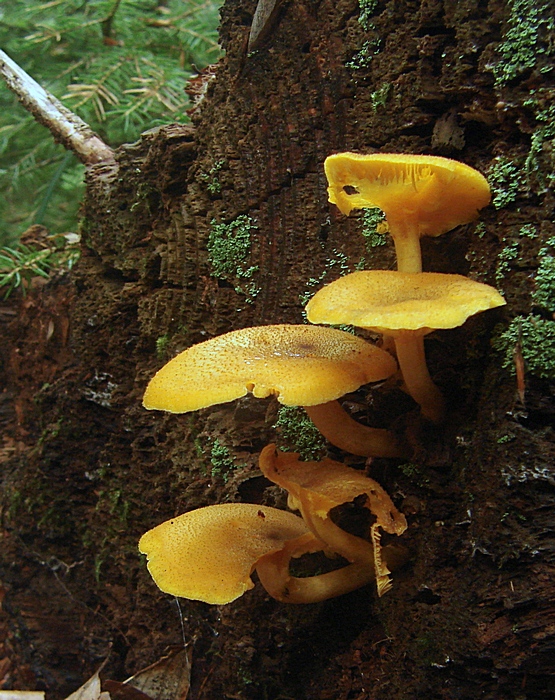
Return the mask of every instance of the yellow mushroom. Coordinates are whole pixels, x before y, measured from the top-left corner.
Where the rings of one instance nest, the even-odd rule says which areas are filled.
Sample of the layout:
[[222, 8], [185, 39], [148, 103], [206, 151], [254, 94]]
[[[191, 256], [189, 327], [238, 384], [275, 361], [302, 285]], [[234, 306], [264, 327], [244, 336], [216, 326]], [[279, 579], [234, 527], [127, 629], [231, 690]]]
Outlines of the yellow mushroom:
[[[379, 596], [391, 588], [389, 568], [380, 543], [381, 531], [400, 536], [407, 528], [405, 516], [396, 509], [389, 496], [377, 482], [360, 472], [328, 459], [317, 462], [300, 462], [296, 453], [286, 453], [276, 450], [275, 445], [269, 445], [262, 450], [260, 457], [260, 469], [266, 477], [289, 492], [288, 506], [300, 510], [303, 519], [315, 536], [325, 543], [332, 552], [339, 554], [351, 563], [351, 569], [343, 570], [345, 579], [368, 581], [375, 578]], [[369, 541], [347, 532], [334, 523], [329, 513], [333, 508], [353, 501], [368, 509], [374, 518], [369, 528]], [[262, 578], [264, 571], [259, 566], [258, 571]], [[266, 560], [277, 559], [269, 555]]]
[[379, 207], [384, 211], [389, 229], [395, 244], [399, 272], [422, 272], [420, 241], [421, 236], [437, 236], [476, 218], [479, 210], [489, 203], [491, 195], [488, 183], [480, 173], [467, 165], [447, 158], [423, 155], [377, 153], [368, 155], [347, 152], [331, 155], [326, 160], [324, 166], [329, 185], [329, 201], [337, 205], [342, 213], [349, 214], [352, 209], [358, 208]]
[[406, 273], [391, 271], [376, 270], [355, 272], [341, 278], [319, 290], [306, 306], [307, 317], [311, 322], [332, 324], [345, 323], [377, 331], [394, 338], [398, 361], [408, 391], [421, 407], [423, 414], [432, 421], [440, 421], [443, 414], [443, 397], [429, 375], [425, 359], [424, 336], [436, 329], [449, 329], [462, 325], [470, 315], [506, 304], [504, 298], [491, 286], [476, 282], [460, 275], [435, 273]]
[[163, 522], [142, 536], [139, 543], [139, 551], [147, 556], [147, 566], [157, 586], [164, 592], [176, 596], [218, 605], [230, 603], [254, 587], [250, 574], [256, 569], [262, 584], [270, 595], [282, 602], [295, 603], [314, 603], [346, 593], [370, 582], [375, 576], [374, 569], [365, 565], [352, 565], [320, 575], [299, 578], [292, 575], [289, 570], [290, 559], [328, 549], [326, 545], [309, 530], [303, 519], [291, 513], [266, 506], [238, 503], [229, 503], [200, 508]]
[[234, 331], [190, 347], [167, 363], [151, 380], [145, 392], [143, 404], [146, 408], [182, 413], [233, 400], [252, 392], [258, 399], [274, 394], [283, 405], [303, 406], [316, 425], [331, 443], [354, 454], [390, 457], [401, 456], [403, 452], [389, 431], [360, 425], [346, 414], [335, 400], [367, 383], [383, 380], [395, 373], [397, 366], [390, 354], [348, 333], [329, 328], [318, 328], [305, 325], [271, 325]]
[[312, 545], [322, 549], [301, 518], [291, 513], [273, 508], [253, 504], [227, 503], [197, 509], [171, 519], [146, 532], [139, 541], [139, 551], [147, 555], [149, 571], [158, 587], [163, 591], [172, 595], [214, 604], [226, 604], [241, 596], [254, 585], [250, 577], [258, 561], [262, 556], [282, 549], [287, 541], [303, 538], [308, 551]]

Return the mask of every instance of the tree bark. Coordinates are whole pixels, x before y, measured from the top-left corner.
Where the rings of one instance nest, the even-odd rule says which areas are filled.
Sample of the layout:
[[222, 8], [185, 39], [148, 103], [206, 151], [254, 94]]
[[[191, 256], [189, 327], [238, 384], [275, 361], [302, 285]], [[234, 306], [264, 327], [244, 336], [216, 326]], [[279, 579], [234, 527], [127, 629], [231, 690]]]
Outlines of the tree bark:
[[[499, 156], [524, 165], [530, 152], [530, 138], [541, 123], [523, 101], [550, 77], [533, 66], [496, 89], [491, 68], [511, 7], [497, 2], [379, 2], [365, 30], [355, 0], [283, 3], [265, 43], [247, 55], [248, 29], [255, 7], [250, 0], [228, 0], [222, 11], [221, 38], [226, 52], [192, 114], [193, 126], [163, 126], [116, 152], [116, 164], [91, 165], [82, 223], [83, 255], [72, 275], [34, 290], [22, 303], [19, 321], [5, 315], [12, 341], [3, 351], [7, 400], [3, 418], [12, 430], [12, 450], [4, 452], [2, 547], [0, 565], [14, 652], [36, 686], [59, 698], [76, 688], [109, 653], [105, 676], [119, 680], [158, 659], [168, 645], [184, 644], [175, 602], [157, 590], [136, 550], [141, 533], [173, 515], [207, 504], [241, 500], [285, 507], [284, 495], [261, 478], [256, 456], [275, 436], [276, 402], [249, 398], [182, 416], [146, 412], [140, 403], [148, 379], [170, 357], [196, 342], [253, 324], [303, 322], [301, 298], [365, 260], [366, 268], [395, 268], [393, 244], [366, 249], [361, 216], [343, 217], [327, 200], [323, 160], [340, 150], [428, 153], [452, 156], [486, 173]], [[186, 642], [193, 649], [190, 700], [219, 698], [337, 700], [376, 698], [551, 698], [555, 670], [553, 381], [526, 374], [525, 407], [518, 403], [516, 382], [489, 344], [495, 325], [531, 311], [538, 252], [553, 235], [553, 194], [540, 184], [552, 171], [551, 152], [544, 146], [528, 179], [522, 172], [513, 203], [481, 213], [482, 226], [469, 225], [423, 243], [424, 270], [464, 274], [504, 288], [508, 306], [472, 319], [460, 329], [438, 333], [426, 341], [431, 374], [446, 396], [448, 420], [441, 428], [426, 428], [398, 387], [349, 397], [361, 418], [405, 433], [415, 452], [411, 462], [375, 459], [370, 470], [410, 521], [402, 541], [410, 550], [410, 562], [394, 574], [394, 588], [379, 600], [371, 586], [319, 605], [289, 606], [270, 599], [260, 585], [227, 607], [180, 600]], [[214, 224], [235, 222], [240, 215], [250, 232], [251, 251], [235, 260], [235, 271], [214, 276]], [[216, 440], [229, 450], [236, 468], [215, 461], [212, 449]], [[514, 240], [522, 256], [500, 268], [498, 255]], [[518, 237], [524, 224], [533, 224], [536, 237]], [[362, 467], [364, 461], [341, 455], [349, 463]]]

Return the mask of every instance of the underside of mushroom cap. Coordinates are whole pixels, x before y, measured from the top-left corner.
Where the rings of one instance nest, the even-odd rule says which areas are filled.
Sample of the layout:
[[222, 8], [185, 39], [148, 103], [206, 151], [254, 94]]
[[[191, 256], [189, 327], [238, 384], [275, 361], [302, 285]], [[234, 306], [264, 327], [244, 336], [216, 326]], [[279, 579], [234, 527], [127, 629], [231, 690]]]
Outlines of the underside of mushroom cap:
[[484, 176], [468, 165], [443, 157], [421, 155], [376, 153], [368, 155], [347, 152], [332, 155], [327, 158], [324, 165], [329, 185], [329, 201], [337, 205], [343, 214], [349, 214], [352, 209], [378, 207], [384, 211], [390, 223], [393, 216], [396, 220], [410, 220], [415, 222], [420, 235], [436, 236], [475, 219], [479, 210], [488, 204], [491, 196], [489, 186]]
[[348, 333], [334, 329], [302, 325], [272, 325], [237, 330], [193, 346], [170, 361], [151, 379], [144, 396], [143, 405], [147, 408], [182, 413], [233, 400], [245, 395], [250, 391], [259, 399], [272, 394], [284, 405], [305, 406], [321, 404], [335, 399], [367, 383], [382, 380], [392, 375], [397, 369], [395, 361], [388, 353]]
[[277, 451], [274, 445], [268, 445], [261, 452], [259, 464], [261, 470], [266, 477], [288, 491], [296, 508], [302, 503], [310, 504], [310, 508], [317, 512], [319, 517], [326, 517], [332, 508], [352, 501], [362, 495], [366, 496], [364, 507], [368, 508], [376, 518], [375, 523], [387, 533], [401, 535], [407, 527], [405, 516], [399, 512], [384, 489], [374, 480], [359, 471], [327, 458], [320, 461], [300, 461], [298, 453]]
[[[360, 565], [365, 569], [373, 567], [378, 594], [383, 595], [391, 586], [390, 571], [384, 558], [381, 543], [382, 531], [400, 536], [407, 528], [405, 516], [396, 509], [389, 496], [378, 483], [364, 474], [327, 458], [319, 462], [301, 462], [296, 453], [284, 453], [276, 450], [274, 445], [269, 445], [261, 451], [259, 466], [266, 477], [289, 492], [288, 504], [291, 508], [299, 509], [305, 521], [314, 534], [328, 546], [331, 551], [339, 554], [350, 562]], [[331, 509], [349, 503], [357, 504], [371, 512], [374, 519], [368, 528], [369, 541], [362, 537], [353, 535], [339, 527], [330, 516]]]
[[157, 585], [161, 590], [172, 595], [214, 604], [227, 604], [254, 586], [250, 576], [258, 560], [264, 555], [280, 550], [287, 541], [306, 535], [309, 531], [302, 519], [292, 513], [254, 504], [230, 503], [204, 507], [170, 519], [145, 533], [139, 541], [139, 551], [148, 556], [148, 569]]
[[410, 330], [428, 332], [432, 329], [447, 329], [462, 325], [468, 317], [482, 311], [504, 305], [505, 301], [496, 289], [488, 285], [471, 280], [461, 275], [437, 273], [404, 273], [396, 271], [375, 270], [355, 272], [340, 278], [318, 291], [305, 307], [309, 322], [333, 324], [343, 323], [376, 330], [388, 334], [393, 334], [397, 331]]

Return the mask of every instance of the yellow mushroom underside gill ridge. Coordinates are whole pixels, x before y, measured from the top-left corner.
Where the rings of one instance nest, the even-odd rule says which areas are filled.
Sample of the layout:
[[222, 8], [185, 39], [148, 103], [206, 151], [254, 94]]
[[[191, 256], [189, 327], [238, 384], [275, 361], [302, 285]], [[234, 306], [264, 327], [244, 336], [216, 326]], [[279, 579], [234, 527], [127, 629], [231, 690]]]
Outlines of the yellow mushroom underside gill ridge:
[[[407, 524], [404, 515], [398, 511], [387, 494], [379, 484], [362, 473], [327, 458], [319, 462], [300, 462], [296, 453], [284, 453], [276, 450], [274, 445], [269, 445], [262, 450], [260, 457], [260, 469], [266, 477], [289, 492], [289, 507], [299, 510], [311, 531], [327, 545], [331, 551], [341, 555], [350, 562], [358, 565], [357, 571], [373, 572], [380, 596], [390, 588], [390, 571], [382, 554], [380, 529], [390, 534], [400, 535], [406, 530]], [[349, 533], [337, 526], [329, 516], [330, 509], [353, 501], [360, 496], [365, 496], [364, 506], [376, 517], [370, 528], [370, 542]]]
[[[258, 399], [274, 394], [283, 405], [311, 407], [327, 404], [365, 384], [382, 380], [394, 374], [397, 368], [396, 362], [388, 353], [350, 334], [336, 329], [286, 324], [247, 328], [231, 332], [190, 347], [166, 364], [151, 380], [144, 395], [143, 405], [147, 408], [182, 413], [233, 400], [252, 392]], [[358, 450], [363, 443], [363, 455], [397, 456], [401, 454], [395, 438], [386, 430], [362, 428], [352, 447]], [[334, 431], [333, 420], [324, 420], [327, 409], [319, 409], [313, 419], [318, 428], [319, 416], [323, 421], [323, 433], [328, 440], [344, 449], [350, 449], [350, 434], [356, 435], [357, 425], [354, 420], [347, 434], [338, 428]]]
[[419, 273], [422, 269], [420, 243], [420, 236], [437, 236], [476, 218], [479, 210], [488, 204], [491, 196], [489, 186], [485, 178], [477, 171], [465, 164], [444, 157], [403, 154], [388, 154], [378, 153], [367, 155], [347, 152], [331, 155], [326, 160], [324, 166], [329, 185], [329, 201], [337, 205], [344, 215], [357, 208], [378, 207], [384, 211], [389, 230], [394, 240], [399, 271]]
[[394, 338], [399, 364], [409, 392], [422, 407], [424, 415], [435, 421], [441, 420], [443, 400], [439, 391], [431, 379], [426, 366], [423, 339], [424, 335], [436, 329], [448, 329], [462, 325], [469, 316], [506, 304], [504, 298], [491, 286], [476, 282], [460, 275], [436, 273], [405, 273], [392, 271], [377, 270], [355, 272], [341, 278], [318, 291], [305, 307], [309, 322], [331, 324], [346, 323], [380, 332]]

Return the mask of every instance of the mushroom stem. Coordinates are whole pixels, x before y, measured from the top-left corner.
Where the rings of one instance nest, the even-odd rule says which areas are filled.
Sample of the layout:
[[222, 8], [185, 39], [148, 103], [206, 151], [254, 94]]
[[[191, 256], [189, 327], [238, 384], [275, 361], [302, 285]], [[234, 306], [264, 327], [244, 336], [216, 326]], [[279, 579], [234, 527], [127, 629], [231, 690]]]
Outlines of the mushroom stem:
[[393, 457], [401, 457], [406, 456], [404, 451], [398, 443], [393, 433], [385, 429], [372, 428], [362, 425], [349, 416], [337, 400], [313, 406], [304, 406], [305, 410], [317, 428], [330, 443], [349, 453], [360, 456]]
[[317, 510], [309, 509], [298, 503], [304, 521], [313, 532], [326, 543], [333, 552], [339, 554], [353, 564], [366, 569], [371, 568], [373, 572], [373, 579], [376, 579], [378, 593], [380, 597], [391, 588], [390, 571], [382, 555], [382, 550], [380, 542], [381, 536], [378, 524], [373, 525], [370, 532], [371, 543], [347, 532], [334, 523], [328, 515], [322, 517]]
[[431, 379], [426, 362], [424, 344], [424, 334], [416, 332], [406, 331], [394, 336], [398, 362], [408, 392], [421, 407], [422, 414], [431, 421], [438, 423], [442, 421], [444, 410], [444, 400], [440, 391]]
[[397, 259], [397, 267], [398, 271], [403, 272], [418, 273], [422, 272], [422, 262], [420, 238], [418, 227], [413, 221], [390, 216], [387, 217], [388, 228], [394, 242]]
[[355, 590], [375, 579], [374, 567], [366, 564], [351, 564], [327, 573], [309, 577], [294, 577], [289, 572], [289, 564], [292, 556], [301, 556], [302, 552], [291, 556], [285, 549], [265, 556], [257, 562], [256, 568], [260, 581], [268, 593], [278, 601], [296, 604], [320, 602]]
[[332, 552], [340, 555], [351, 563], [361, 562], [373, 566], [374, 556], [374, 548], [372, 543], [347, 532], [334, 523], [328, 515], [321, 515], [316, 508], [308, 508], [302, 503], [298, 502], [295, 498], [290, 496], [290, 505], [299, 509], [304, 521], [308, 527]]

